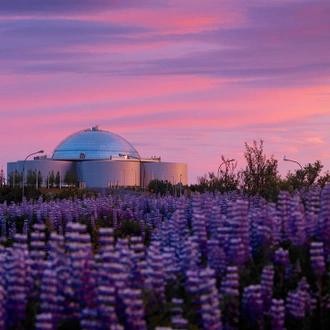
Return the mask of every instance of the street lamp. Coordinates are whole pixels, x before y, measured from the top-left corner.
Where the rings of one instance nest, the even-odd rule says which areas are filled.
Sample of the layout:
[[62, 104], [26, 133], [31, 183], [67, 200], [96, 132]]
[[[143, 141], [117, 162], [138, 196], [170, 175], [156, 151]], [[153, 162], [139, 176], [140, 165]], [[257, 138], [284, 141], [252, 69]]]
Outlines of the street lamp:
[[293, 162], [299, 165], [301, 169], [302, 171], [303, 169], [302, 165], [298, 162], [297, 161], [286, 158], [286, 156], [284, 156], [283, 160], [286, 161]]
[[182, 185], [182, 174], [180, 174], [180, 195], [181, 197]]
[[227, 160], [220, 164], [219, 168], [218, 169], [218, 180], [220, 176], [220, 170], [222, 165], [226, 163], [235, 161], [235, 159], [229, 159], [231, 160]]
[[24, 181], [25, 177], [25, 165], [26, 161], [28, 158], [29, 157], [35, 154], [44, 153], [44, 150], [40, 150], [35, 152], [34, 152], [26, 156], [26, 157], [23, 163], [23, 175], [22, 182], [23, 180], [22, 189], [22, 200], [23, 202], [24, 195], [24, 191], [25, 179]]
[[[142, 163], [143, 169], [142, 181], [143, 185], [142, 183], [142, 189], [144, 193], [144, 185], [145, 171], [145, 167], [143, 163], [140, 158], [126, 154], [123, 154], [119, 153], [118, 156], [120, 157], [124, 157], [126, 159], [131, 159], [129, 158], [137, 159], [140, 163], [141, 165]], [[140, 179], [140, 187], [141, 185], [141, 177]]]

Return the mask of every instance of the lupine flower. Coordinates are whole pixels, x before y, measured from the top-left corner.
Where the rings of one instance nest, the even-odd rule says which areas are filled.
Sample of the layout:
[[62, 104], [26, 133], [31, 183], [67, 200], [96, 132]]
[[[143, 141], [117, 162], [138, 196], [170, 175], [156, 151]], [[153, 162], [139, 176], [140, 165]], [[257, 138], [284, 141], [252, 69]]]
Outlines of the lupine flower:
[[281, 246], [279, 249], [275, 251], [275, 253], [274, 260], [276, 264], [281, 264], [279, 265], [287, 266], [289, 263], [290, 262], [289, 257], [289, 252], [288, 250], [284, 250]]
[[274, 330], [285, 330], [284, 323], [285, 325], [285, 309], [284, 300], [282, 299], [273, 299], [271, 300], [270, 317], [271, 329]]
[[13, 327], [20, 328], [22, 321], [26, 319], [26, 308], [28, 296], [28, 286], [26, 285], [25, 278], [26, 271], [25, 256], [23, 250], [19, 249], [7, 249], [7, 256], [5, 264], [6, 298], [5, 304], [7, 320], [6, 325], [7, 328]]
[[36, 319], [35, 329], [38, 330], [51, 330], [56, 329], [53, 325], [52, 314], [50, 313], [40, 313], [42, 314], [37, 314]]
[[316, 274], [317, 275], [323, 275], [326, 269], [325, 264], [324, 255], [323, 242], [312, 242], [310, 246], [310, 256], [311, 266]]
[[263, 329], [264, 325], [263, 302], [261, 290], [261, 285], [251, 285], [244, 288], [242, 300], [242, 308], [243, 314], [246, 318], [250, 319], [253, 324], [258, 325], [259, 329]]
[[123, 302], [125, 306], [125, 311], [126, 317], [125, 322], [126, 328], [131, 329], [143, 330], [147, 329], [146, 323], [144, 319], [145, 313], [144, 314], [143, 303], [141, 297], [141, 290], [127, 288], [127, 289], [122, 290], [121, 295]]
[[[224, 316], [225, 322], [224, 327], [229, 328], [233, 327], [234, 328], [238, 326], [240, 312], [239, 307], [239, 283], [238, 266], [228, 266], [226, 272], [225, 276], [221, 283], [220, 291], [221, 295], [221, 300], [223, 304], [226, 302], [225, 310], [222, 311]], [[228, 298], [225, 300], [226, 296]]]
[[299, 283], [297, 288], [294, 292], [290, 291], [286, 299], [286, 312], [297, 318], [304, 318], [311, 308], [311, 297], [309, 291], [309, 286], [307, 282], [305, 277], [303, 277], [301, 281]]
[[216, 275], [218, 276], [222, 275], [225, 271], [226, 265], [226, 257], [224, 252], [224, 248], [220, 247], [220, 242], [216, 239], [211, 239], [207, 241], [207, 247], [208, 265], [210, 268], [214, 270]]
[[263, 302], [264, 308], [264, 314], [268, 314], [271, 305], [271, 301], [273, 292], [272, 291], [274, 279], [274, 275], [275, 273], [273, 265], [268, 265], [263, 268], [261, 278], [261, 284], [260, 282], [261, 287], [261, 291]]

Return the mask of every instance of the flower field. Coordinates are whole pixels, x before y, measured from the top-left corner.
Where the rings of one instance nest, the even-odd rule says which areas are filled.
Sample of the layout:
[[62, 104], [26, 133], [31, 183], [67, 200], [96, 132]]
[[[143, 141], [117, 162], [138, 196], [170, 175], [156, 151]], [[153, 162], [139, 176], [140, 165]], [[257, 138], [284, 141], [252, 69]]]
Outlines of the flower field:
[[330, 285], [329, 281], [330, 221], [330, 184], [322, 190], [316, 187], [303, 195], [290, 196], [288, 192], [281, 192], [276, 203], [267, 203], [257, 196], [249, 197], [235, 192], [226, 194], [214, 193], [192, 194], [189, 199], [186, 192], [182, 197], [126, 194], [119, 196], [100, 194], [96, 197], [75, 198], [45, 202], [40, 198], [36, 202], [24, 200], [21, 204], [0, 204], [0, 329], [94, 329], [160, 329], [325, 329], [330, 327]]

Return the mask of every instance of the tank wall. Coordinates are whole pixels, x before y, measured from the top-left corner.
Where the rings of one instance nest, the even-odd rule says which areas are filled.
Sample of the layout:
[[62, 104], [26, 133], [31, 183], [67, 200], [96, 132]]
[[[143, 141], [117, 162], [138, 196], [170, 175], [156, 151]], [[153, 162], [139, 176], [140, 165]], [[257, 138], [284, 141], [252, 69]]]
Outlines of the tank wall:
[[145, 167], [145, 185], [147, 186], [150, 181], [156, 179], [170, 182], [173, 184], [177, 184], [181, 182], [184, 186], [188, 184], [188, 168], [187, 164], [183, 163], [158, 162], [157, 162], [145, 162], [141, 165]]
[[[146, 187], [151, 180], [157, 179], [170, 182], [174, 184], [182, 183], [185, 186], [188, 182], [188, 168], [187, 164], [181, 163], [159, 162], [141, 162], [137, 160], [127, 159], [120, 160], [80, 161], [63, 161], [51, 159], [41, 159], [37, 160], [27, 160], [25, 163], [25, 174], [30, 170], [39, 170], [43, 178], [43, 188], [47, 185], [46, 179], [49, 173], [53, 170], [55, 174], [59, 171], [63, 182], [66, 171], [76, 171], [78, 176], [78, 180], [85, 183], [87, 188], [100, 187], [114, 187], [119, 186], [121, 187], [128, 186], [132, 187], [137, 186]], [[24, 161], [13, 162], [7, 163], [7, 172], [8, 174], [17, 169], [18, 172], [22, 172]]]
[[140, 186], [140, 165], [139, 161], [115, 160], [106, 160], [104, 161], [85, 161], [77, 163], [77, 168], [78, 176], [79, 180], [85, 182], [87, 188], [98, 187], [112, 187], [119, 186], [123, 187], [128, 186]]
[[[51, 159], [40, 159], [36, 160], [25, 160], [25, 169], [24, 171], [26, 176], [29, 170], [35, 171], [36, 170], [40, 171], [41, 175], [43, 179], [42, 187], [46, 187], [47, 185], [46, 179], [49, 173], [54, 171], [55, 176], [57, 172], [60, 172], [61, 182], [63, 182], [64, 174], [65, 176], [66, 171], [74, 171], [75, 169], [74, 163], [70, 161], [55, 161]], [[10, 173], [16, 169], [20, 173], [24, 172], [23, 171], [24, 160], [20, 161], [7, 163], [7, 175], [9, 176]]]

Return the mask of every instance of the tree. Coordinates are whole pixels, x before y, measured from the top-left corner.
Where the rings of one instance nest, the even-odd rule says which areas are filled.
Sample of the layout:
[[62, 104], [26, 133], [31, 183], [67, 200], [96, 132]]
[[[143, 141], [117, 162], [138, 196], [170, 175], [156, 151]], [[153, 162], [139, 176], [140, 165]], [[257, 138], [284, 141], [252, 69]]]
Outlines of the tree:
[[165, 195], [169, 192], [172, 192], [173, 188], [173, 185], [169, 182], [166, 180], [161, 180], [155, 179], [150, 181], [147, 188], [149, 192], [156, 193], [156, 194], [160, 193], [161, 195]]
[[313, 163], [309, 163], [302, 168], [297, 170], [293, 173], [289, 172], [286, 177], [286, 181], [287, 181], [289, 186], [294, 190], [300, 190], [304, 189], [306, 192], [312, 185], [319, 185], [324, 188], [325, 183], [330, 181], [330, 174], [328, 170], [324, 175], [325, 176], [320, 176], [323, 166], [319, 160], [318, 160]]
[[57, 171], [55, 178], [55, 184], [58, 189], [60, 186], [61, 180], [61, 176], [59, 171]]
[[[43, 178], [40, 171], [38, 170], [33, 171], [32, 169], [29, 169], [26, 178], [26, 184], [32, 186], [34, 186], [38, 188], [42, 185], [43, 181]], [[38, 174], [38, 178], [37, 176]]]
[[278, 173], [278, 162], [273, 155], [269, 158], [264, 154], [263, 145], [263, 140], [260, 140], [259, 146], [255, 140], [251, 146], [245, 143], [246, 151], [244, 154], [247, 164], [246, 168], [241, 172], [242, 186], [245, 192], [246, 193], [251, 196], [255, 195], [259, 195], [267, 200], [276, 200], [279, 190], [279, 185], [280, 177]]
[[213, 180], [214, 183], [217, 183], [218, 187], [217, 189], [221, 192], [225, 192], [237, 190], [239, 186], [240, 180], [240, 172], [235, 172], [237, 165], [237, 161], [228, 161], [222, 154], [221, 157], [222, 162], [218, 170], [218, 180]]
[[1, 187], [5, 185], [5, 177], [3, 169], [1, 169], [0, 172], [0, 187]]
[[64, 181], [67, 185], [72, 186], [72, 185], [76, 185], [78, 181], [78, 178], [76, 172], [67, 170], [64, 177]]
[[240, 179], [240, 172], [236, 173], [234, 172], [237, 166], [237, 162], [228, 162], [222, 154], [221, 158], [223, 166], [220, 166], [217, 177], [214, 172], [208, 172], [208, 175], [204, 174], [204, 176], [198, 177], [197, 179], [198, 185], [191, 185], [190, 188], [193, 191], [203, 192], [206, 191], [220, 191], [221, 193], [238, 190]]
[[19, 173], [16, 168], [15, 170], [10, 173], [8, 177], [8, 181], [7, 184], [14, 187], [14, 186], [21, 185], [23, 180], [22, 180], [23, 178], [22, 173]]
[[50, 172], [48, 172], [48, 175], [46, 179], [47, 179], [47, 187], [50, 188], [54, 188], [55, 180], [55, 175], [53, 170]]

